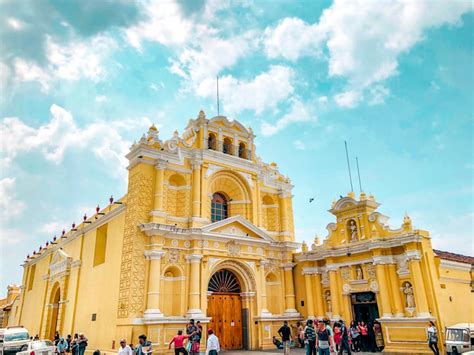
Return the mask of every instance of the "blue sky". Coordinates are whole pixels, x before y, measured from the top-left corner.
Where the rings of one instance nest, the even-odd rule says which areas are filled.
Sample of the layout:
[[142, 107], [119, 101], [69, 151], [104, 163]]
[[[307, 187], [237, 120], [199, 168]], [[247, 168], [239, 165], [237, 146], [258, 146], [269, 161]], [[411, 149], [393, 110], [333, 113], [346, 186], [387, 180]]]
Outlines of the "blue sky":
[[[334, 219], [327, 211], [333, 199], [349, 191], [343, 140], [349, 143], [352, 167], [358, 155], [364, 191], [374, 194], [394, 228], [399, 226], [405, 212], [411, 216], [415, 227], [430, 230], [435, 248], [473, 255], [473, 43], [474, 17], [471, 1], [334, 1], [176, 1], [20, 1], [0, 1], [0, 131], [1, 136], [0, 179], [0, 249], [0, 294], [5, 293], [7, 283], [21, 283], [21, 263], [27, 255], [99, 205], [105, 205], [110, 195], [118, 197], [126, 192], [126, 162], [124, 155], [130, 146], [154, 121], [163, 139], [168, 137], [204, 108], [209, 118], [216, 114], [215, 77], [220, 75], [221, 113], [252, 127], [256, 135], [257, 152], [266, 162], [277, 161], [281, 172], [290, 176], [294, 184], [294, 208], [297, 241], [311, 241], [315, 235], [326, 236], [325, 226]], [[317, 197], [310, 205], [309, 197]]]

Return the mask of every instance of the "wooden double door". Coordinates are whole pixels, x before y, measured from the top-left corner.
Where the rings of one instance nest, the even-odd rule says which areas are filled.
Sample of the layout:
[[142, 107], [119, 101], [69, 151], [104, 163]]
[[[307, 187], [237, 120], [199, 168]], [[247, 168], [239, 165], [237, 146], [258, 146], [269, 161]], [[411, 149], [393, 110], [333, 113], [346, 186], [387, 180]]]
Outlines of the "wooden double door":
[[234, 293], [214, 293], [208, 297], [207, 317], [211, 317], [211, 319], [209, 327], [211, 328], [219, 339], [221, 348], [230, 350], [231, 349], [242, 349], [243, 345], [242, 334], [243, 336], [242, 306], [241, 295]]

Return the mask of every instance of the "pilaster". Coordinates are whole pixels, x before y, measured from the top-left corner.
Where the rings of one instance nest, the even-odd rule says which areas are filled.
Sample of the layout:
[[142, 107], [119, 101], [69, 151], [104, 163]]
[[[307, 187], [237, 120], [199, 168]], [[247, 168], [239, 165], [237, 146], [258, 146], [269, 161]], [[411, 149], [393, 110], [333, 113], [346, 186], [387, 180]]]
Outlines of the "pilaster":
[[294, 291], [293, 272], [294, 263], [286, 263], [282, 265], [284, 271], [285, 291], [285, 308], [284, 315], [291, 316], [299, 316], [299, 313], [296, 309], [295, 295]]
[[334, 319], [341, 319], [340, 312], [339, 295], [340, 291], [338, 290], [337, 273], [337, 269], [330, 269], [329, 272], [329, 276], [331, 299], [332, 313], [331, 318]]
[[201, 308], [200, 301], [200, 289], [201, 285], [200, 280], [200, 272], [201, 268], [200, 265], [203, 254], [188, 254], [184, 256], [186, 260], [190, 265], [190, 270], [188, 294], [189, 299], [188, 302], [188, 307], [187, 316], [190, 318], [203, 318], [204, 315]]
[[147, 304], [147, 308], [144, 313], [144, 318], [149, 319], [163, 318], [163, 314], [159, 308], [160, 303], [161, 269], [161, 259], [165, 253], [164, 251], [160, 250], [146, 250], [144, 253], [145, 257], [150, 263], [148, 283]]

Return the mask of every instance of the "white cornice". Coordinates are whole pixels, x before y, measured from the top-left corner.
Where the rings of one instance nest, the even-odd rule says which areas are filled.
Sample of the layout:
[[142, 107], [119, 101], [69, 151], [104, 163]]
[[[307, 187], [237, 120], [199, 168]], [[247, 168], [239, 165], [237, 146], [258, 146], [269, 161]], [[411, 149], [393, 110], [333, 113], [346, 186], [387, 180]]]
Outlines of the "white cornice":
[[442, 259], [441, 258], [440, 265], [441, 267], [446, 268], [454, 269], [464, 271], [469, 272], [473, 269], [473, 265], [472, 265], [468, 263], [463, 263], [450, 260]]
[[[421, 242], [423, 236], [415, 234], [411, 234], [403, 236], [386, 238], [377, 238], [369, 239], [363, 242], [354, 243], [353, 245], [349, 244], [344, 246], [335, 247], [319, 246], [316, 250], [303, 253], [300, 255], [296, 256], [296, 260], [301, 261], [314, 261], [323, 260], [329, 257], [337, 257], [346, 256], [349, 252], [351, 255], [365, 253], [377, 249], [388, 249], [405, 245], [413, 242], [417, 243]], [[417, 251], [413, 250], [413, 255], [406, 255], [410, 258], [417, 258], [420, 256]]]

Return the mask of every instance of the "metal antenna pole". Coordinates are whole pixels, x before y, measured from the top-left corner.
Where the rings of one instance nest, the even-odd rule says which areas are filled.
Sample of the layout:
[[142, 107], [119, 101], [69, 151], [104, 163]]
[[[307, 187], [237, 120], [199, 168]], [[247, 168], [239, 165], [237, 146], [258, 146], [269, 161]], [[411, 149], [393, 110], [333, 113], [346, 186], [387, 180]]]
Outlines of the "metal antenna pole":
[[350, 178], [351, 192], [353, 192], [353, 186], [351, 172], [349, 159], [348, 152], [347, 143], [348, 142], [344, 141], [345, 145], [346, 156], [348, 168], [349, 178]]
[[358, 177], [360, 190], [361, 194], [363, 190], [362, 188], [360, 174], [359, 168], [358, 157], [356, 157], [356, 161], [357, 167]]
[[220, 115], [219, 99], [219, 79], [217, 75], [217, 111], [219, 117]]

